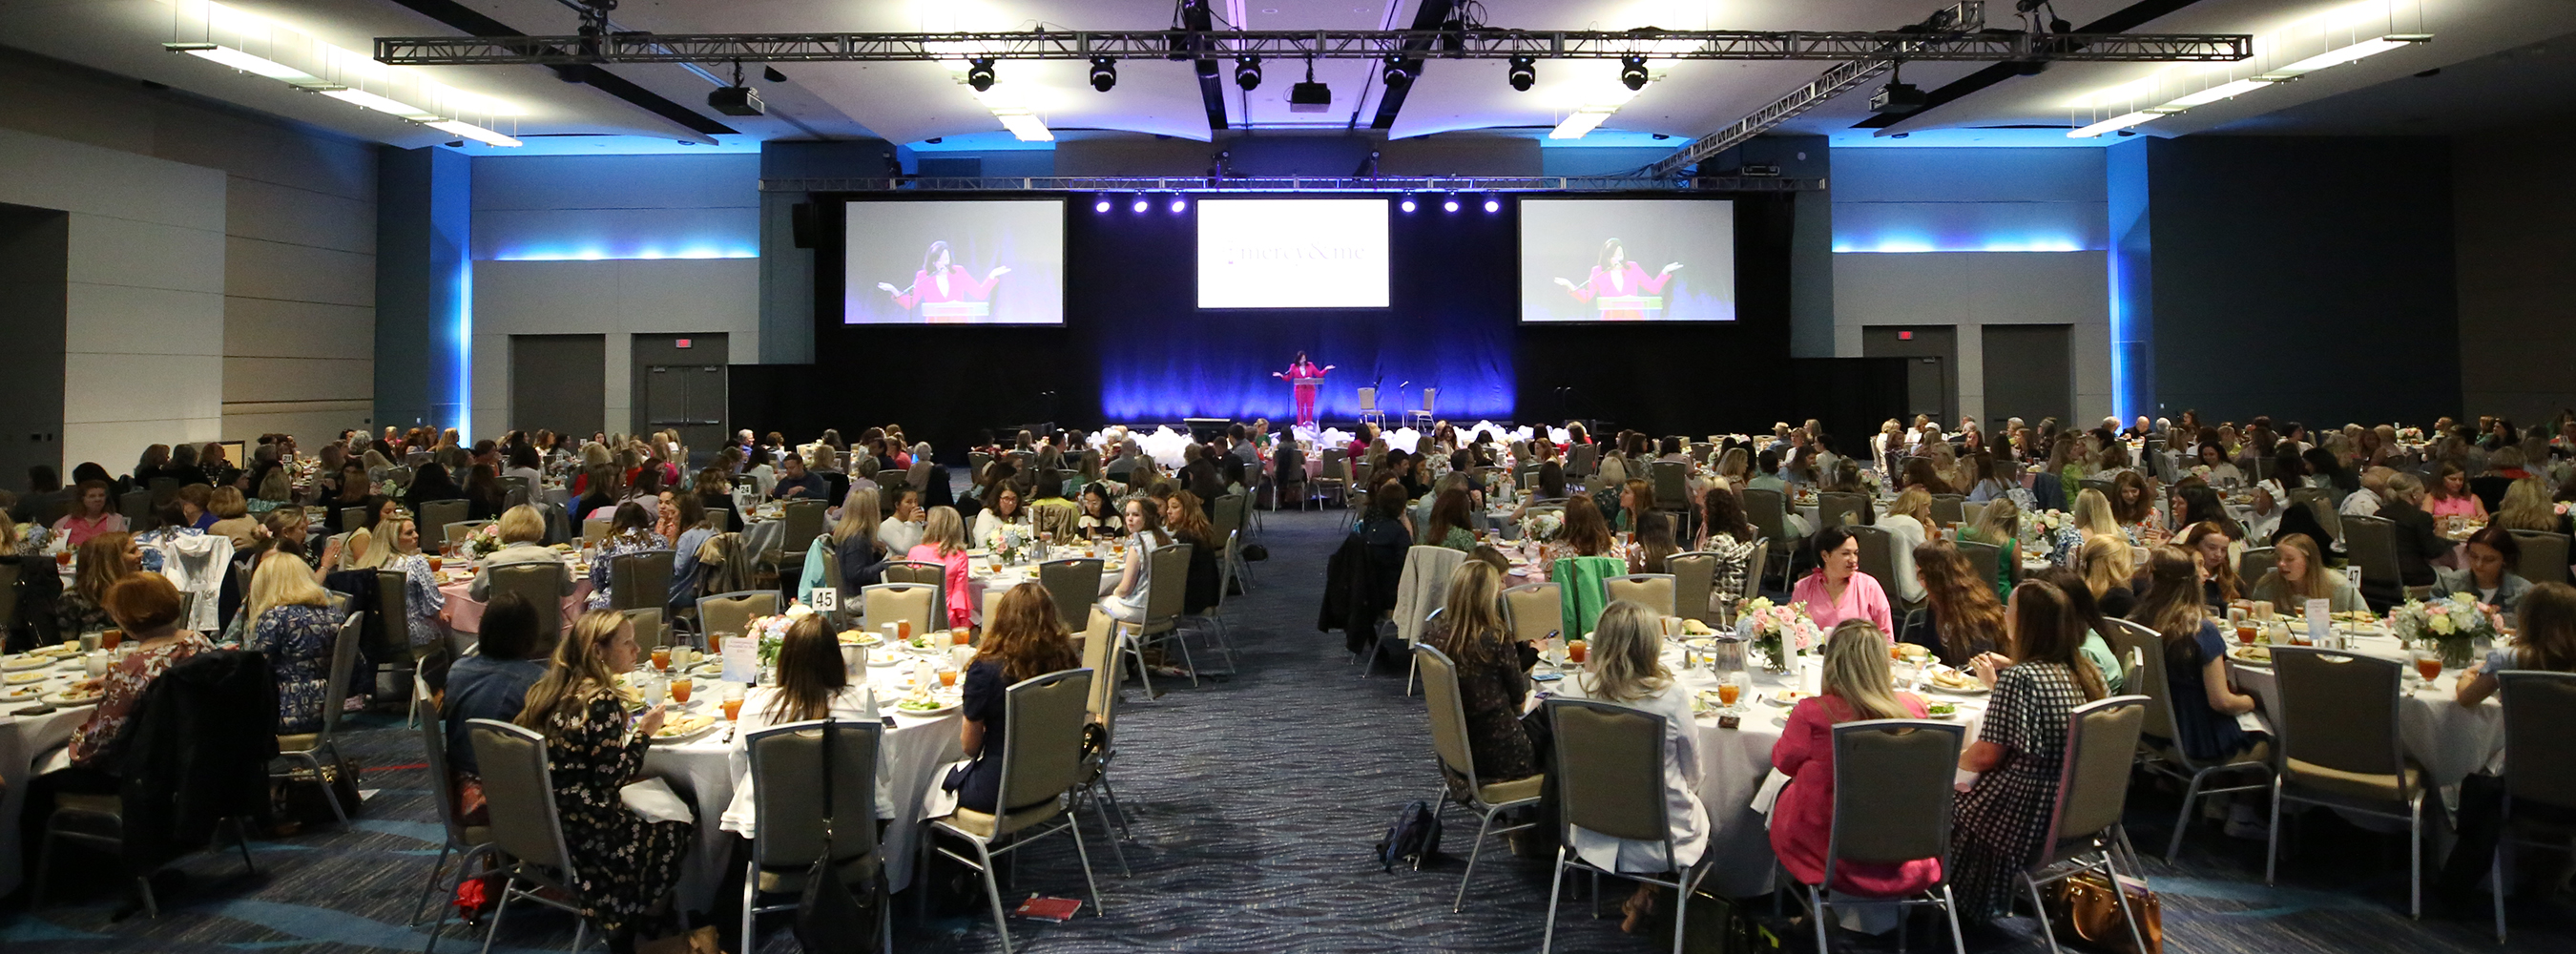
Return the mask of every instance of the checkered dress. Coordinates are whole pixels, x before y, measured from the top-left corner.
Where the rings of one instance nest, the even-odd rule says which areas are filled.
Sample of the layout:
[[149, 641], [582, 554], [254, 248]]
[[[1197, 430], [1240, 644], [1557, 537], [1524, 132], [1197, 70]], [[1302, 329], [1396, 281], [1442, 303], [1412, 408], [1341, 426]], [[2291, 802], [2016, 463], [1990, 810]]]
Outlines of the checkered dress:
[[2007, 749], [2004, 763], [1985, 773], [1959, 800], [1952, 837], [1951, 875], [1962, 919], [1985, 921], [2007, 915], [2017, 891], [2015, 876], [2037, 856], [2047, 835], [2061, 772], [2070, 711], [2086, 701], [2072, 671], [2062, 663], [2024, 662], [2001, 672], [1978, 738]]

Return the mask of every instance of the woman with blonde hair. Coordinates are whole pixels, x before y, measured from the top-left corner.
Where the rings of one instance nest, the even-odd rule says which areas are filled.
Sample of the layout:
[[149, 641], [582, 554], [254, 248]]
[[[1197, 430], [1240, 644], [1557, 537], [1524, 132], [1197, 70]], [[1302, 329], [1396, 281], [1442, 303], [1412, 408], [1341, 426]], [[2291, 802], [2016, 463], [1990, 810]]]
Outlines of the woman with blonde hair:
[[1937, 540], [1915, 546], [1911, 556], [1925, 596], [1923, 613], [1907, 626], [1902, 641], [1927, 647], [1946, 665], [1959, 668], [1996, 645], [2004, 625], [2002, 606], [1980, 568], [1974, 567], [1964, 553], [1947, 541]]
[[854, 485], [846, 496], [837, 520], [828, 533], [837, 558], [841, 579], [834, 582], [843, 590], [855, 594], [860, 588], [880, 582], [884, 564], [889, 561], [886, 544], [877, 539], [883, 520], [878, 489]]
[[[478, 601], [488, 601], [491, 571], [503, 566], [520, 563], [561, 563], [563, 556], [542, 543], [546, 530], [545, 518], [535, 507], [522, 504], [505, 511], [496, 524], [498, 538], [504, 545], [481, 561], [485, 571], [477, 575], [469, 587], [468, 597]], [[563, 576], [560, 596], [570, 596], [575, 588], [568, 570]]]
[[2090, 594], [2104, 616], [2125, 617], [2138, 601], [2131, 584], [2135, 574], [2134, 549], [2124, 541], [2108, 537], [2100, 537], [2086, 542], [2080, 550], [2077, 567]]
[[2501, 505], [2491, 523], [2513, 530], [2525, 530], [2565, 534], [2570, 532], [2568, 518], [2557, 514], [2548, 486], [2540, 479], [2532, 476], [2513, 480], [2503, 496]]
[[[1679, 686], [1661, 660], [1661, 621], [1644, 605], [1623, 600], [1610, 603], [1601, 613], [1592, 636], [1586, 671], [1573, 683], [1581, 696], [1637, 709], [1663, 718], [1665, 759], [1661, 775], [1672, 857], [1665, 857], [1665, 840], [1623, 840], [1571, 825], [1569, 849], [1603, 871], [1660, 872], [1684, 869], [1696, 863], [1707, 847], [1710, 825], [1696, 789], [1700, 772], [1699, 731], [1690, 708], [1689, 693]], [[1654, 886], [1643, 882], [1621, 907], [1626, 916], [1621, 930], [1635, 932], [1654, 907]]]
[[[1770, 813], [1769, 837], [1780, 864], [1803, 884], [1822, 884], [1832, 831], [1835, 783], [1833, 727], [1841, 723], [1881, 719], [1919, 719], [1927, 716], [1926, 702], [1910, 693], [1895, 692], [1885, 644], [1874, 626], [1864, 620], [1850, 619], [1836, 626], [1824, 644], [1822, 693], [1796, 703], [1770, 758], [1775, 769], [1791, 778]], [[1939, 859], [1927, 858], [1891, 863], [1836, 862], [1834, 889], [1875, 897], [1906, 896], [1925, 889], [1940, 879]]]
[[2249, 599], [2270, 603], [2282, 613], [2303, 614], [2308, 599], [2327, 599], [2333, 612], [2365, 611], [2369, 608], [2344, 574], [2328, 568], [2316, 543], [2304, 534], [2292, 534], [2275, 541], [2276, 564], [2248, 592]]
[[642, 653], [630, 624], [615, 610], [590, 610], [575, 620], [570, 634], [558, 642], [548, 670], [525, 694], [525, 705], [515, 722], [545, 737], [556, 806], [570, 860], [570, 881], [586, 907], [579, 913], [607, 932], [612, 950], [631, 950], [637, 922], [676, 887], [695, 826], [689, 822], [650, 822], [624, 808], [621, 788], [642, 774], [649, 740], [664, 725], [665, 709], [656, 703], [630, 721], [614, 681], [618, 674], [634, 670]]
[[411, 618], [406, 622], [409, 642], [416, 656], [426, 654], [431, 648], [444, 645], [446, 611], [445, 596], [420, 549], [420, 534], [416, 524], [407, 515], [380, 523], [376, 532], [386, 541], [387, 559], [380, 569], [400, 572], [405, 575], [405, 606]]
[[1924, 599], [1924, 585], [1915, 572], [1915, 551], [1928, 541], [1939, 538], [1938, 526], [1931, 516], [1932, 491], [1918, 486], [1901, 491], [1888, 506], [1887, 514], [1875, 525], [1889, 537], [1890, 571], [1896, 595], [1901, 602], [1914, 603]]
[[[1023, 581], [1006, 592], [997, 603], [981, 645], [962, 677], [960, 745], [970, 760], [964, 773], [950, 773], [960, 809], [992, 813], [999, 803], [1002, 766], [998, 741], [1007, 738], [1007, 689], [1014, 684], [1051, 673], [1078, 668], [1082, 664], [1053, 601], [1043, 584]], [[1095, 679], [1115, 676], [1095, 673]], [[1011, 810], [1029, 807], [1015, 804]]]
[[240, 617], [248, 620], [244, 648], [264, 654], [276, 686], [278, 733], [282, 735], [317, 732], [322, 724], [324, 707], [341, 703], [327, 697], [329, 669], [343, 615], [332, 607], [328, 592], [318, 585], [298, 559], [272, 552], [263, 559], [255, 573]]
[[2108, 498], [2100, 490], [2086, 488], [2075, 496], [2070, 514], [2074, 525], [2086, 540], [2106, 536], [2129, 542], [2129, 538]]
[[948, 622], [952, 629], [964, 629], [970, 625], [974, 608], [970, 599], [967, 548], [963, 519], [954, 508], [942, 506], [930, 509], [920, 542], [905, 555], [907, 560], [942, 565]]

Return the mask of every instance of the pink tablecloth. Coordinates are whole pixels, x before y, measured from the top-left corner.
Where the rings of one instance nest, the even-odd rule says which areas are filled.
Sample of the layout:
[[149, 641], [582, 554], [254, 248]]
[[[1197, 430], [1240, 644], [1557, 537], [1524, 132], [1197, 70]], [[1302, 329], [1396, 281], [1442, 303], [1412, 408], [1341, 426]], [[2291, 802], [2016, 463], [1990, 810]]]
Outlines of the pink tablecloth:
[[[452, 582], [441, 587], [450, 614], [452, 631], [459, 634], [479, 633], [479, 622], [485, 608], [485, 603], [472, 600], [467, 596], [471, 583], [471, 578]], [[564, 600], [561, 617], [567, 624], [585, 610], [592, 587], [587, 578], [576, 580], [573, 594]]]

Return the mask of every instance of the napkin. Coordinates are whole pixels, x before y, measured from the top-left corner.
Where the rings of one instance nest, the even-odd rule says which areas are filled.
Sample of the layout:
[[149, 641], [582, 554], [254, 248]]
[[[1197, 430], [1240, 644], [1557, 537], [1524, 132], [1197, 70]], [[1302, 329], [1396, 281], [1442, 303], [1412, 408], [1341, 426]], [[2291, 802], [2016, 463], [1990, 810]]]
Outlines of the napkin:
[[620, 798], [624, 806], [650, 822], [696, 822], [695, 816], [690, 806], [673, 791], [664, 779], [654, 778], [628, 784], [620, 789]]
[[1751, 800], [1750, 807], [1756, 812], [1767, 816], [1771, 814], [1777, 798], [1792, 778], [1773, 767]]

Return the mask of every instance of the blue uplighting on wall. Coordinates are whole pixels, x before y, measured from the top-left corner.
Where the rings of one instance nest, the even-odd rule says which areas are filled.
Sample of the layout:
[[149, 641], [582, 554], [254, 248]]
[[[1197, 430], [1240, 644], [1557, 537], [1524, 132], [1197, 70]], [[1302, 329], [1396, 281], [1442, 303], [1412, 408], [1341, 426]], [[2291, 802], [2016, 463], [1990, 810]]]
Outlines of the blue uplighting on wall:
[[472, 429], [472, 370], [473, 310], [472, 267], [469, 260], [460, 270], [458, 278], [458, 302], [454, 348], [458, 410], [452, 425], [458, 429], [461, 441], [470, 444], [474, 439]]
[[698, 259], [734, 259], [757, 258], [759, 254], [756, 248], [685, 246], [677, 248], [648, 247], [640, 249], [607, 249], [595, 247], [514, 249], [494, 256], [491, 260], [504, 261], [629, 260]]
[[1836, 253], [2018, 252], [2070, 252], [2087, 250], [2084, 243], [2070, 236], [1999, 236], [1966, 239], [1892, 235], [1861, 239], [1837, 239], [1833, 249]]

